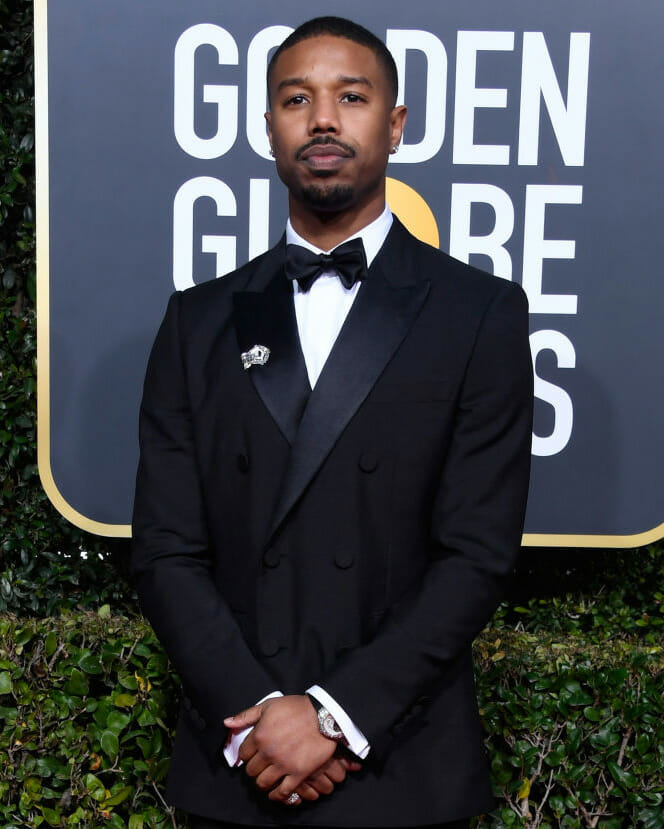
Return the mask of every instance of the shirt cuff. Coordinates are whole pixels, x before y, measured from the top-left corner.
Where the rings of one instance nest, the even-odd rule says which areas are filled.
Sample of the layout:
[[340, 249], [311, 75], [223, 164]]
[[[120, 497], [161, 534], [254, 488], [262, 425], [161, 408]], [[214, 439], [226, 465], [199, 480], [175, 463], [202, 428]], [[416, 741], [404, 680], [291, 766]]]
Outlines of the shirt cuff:
[[328, 710], [339, 726], [347, 740], [350, 750], [361, 759], [365, 759], [370, 750], [370, 745], [366, 737], [355, 724], [340, 705], [322, 688], [316, 684], [307, 689], [307, 692], [313, 696]]
[[[238, 731], [228, 730], [228, 735], [223, 754], [229, 766], [241, 766], [244, 762], [238, 757], [241, 744], [254, 726], [252, 725]], [[265, 696], [255, 704], [259, 704], [267, 699], [275, 697], [283, 696], [282, 692], [277, 690]]]

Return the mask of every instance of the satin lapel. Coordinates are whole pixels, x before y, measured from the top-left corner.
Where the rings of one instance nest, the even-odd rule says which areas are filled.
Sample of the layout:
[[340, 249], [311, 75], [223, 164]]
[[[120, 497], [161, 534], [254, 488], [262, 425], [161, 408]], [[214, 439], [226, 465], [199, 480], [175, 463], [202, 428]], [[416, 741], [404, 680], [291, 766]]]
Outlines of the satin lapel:
[[388, 258], [381, 253], [370, 272], [370, 277], [361, 288], [317, 383], [310, 395], [294, 443], [280, 498], [272, 520], [269, 543], [290, 511], [322, 464], [340, 435], [369, 393], [381, 373], [407, 334], [418, 314], [429, 290], [429, 282], [424, 279], [405, 287], [390, 285], [378, 259], [385, 263]]
[[[310, 389], [304, 360], [299, 341], [291, 285], [287, 282], [280, 262], [265, 290], [236, 292], [233, 296], [234, 309], [233, 316], [238, 342], [238, 357], [256, 345], [265, 345], [271, 350], [266, 365], [254, 365], [246, 370], [264, 404], [288, 441], [293, 445], [301, 416], [309, 395]], [[266, 275], [262, 273], [251, 284], [259, 288]]]

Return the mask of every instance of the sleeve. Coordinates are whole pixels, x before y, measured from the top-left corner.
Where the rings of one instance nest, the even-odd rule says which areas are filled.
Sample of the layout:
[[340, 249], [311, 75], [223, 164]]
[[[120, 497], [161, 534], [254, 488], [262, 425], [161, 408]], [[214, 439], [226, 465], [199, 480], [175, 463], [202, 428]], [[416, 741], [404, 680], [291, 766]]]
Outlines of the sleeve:
[[330, 713], [343, 733], [348, 743], [350, 750], [361, 759], [365, 759], [370, 750], [370, 745], [365, 736], [335, 699], [322, 688], [318, 685], [314, 685], [307, 689], [307, 692], [316, 698]]
[[503, 596], [506, 584], [512, 573], [520, 546], [529, 481], [533, 396], [533, 378], [528, 336], [527, 298], [519, 285], [504, 281], [487, 306], [479, 326], [463, 380], [451, 444], [441, 472], [430, 515], [430, 559], [422, 579], [391, 608], [371, 641], [345, 655], [318, 681], [361, 728], [379, 762], [394, 738], [418, 709], [426, 706], [455, 659], [464, 651], [489, 620]]
[[133, 533], [130, 575], [139, 597], [140, 605], [182, 681], [184, 707], [188, 710], [210, 762], [218, 763], [227, 732], [222, 719], [272, 691], [276, 683], [251, 653], [227, 604], [214, 583], [205, 516], [195, 452], [179, 327], [182, 294], [177, 292], [171, 298], [148, 362], [139, 421], [140, 458], [138, 467], [132, 529]]

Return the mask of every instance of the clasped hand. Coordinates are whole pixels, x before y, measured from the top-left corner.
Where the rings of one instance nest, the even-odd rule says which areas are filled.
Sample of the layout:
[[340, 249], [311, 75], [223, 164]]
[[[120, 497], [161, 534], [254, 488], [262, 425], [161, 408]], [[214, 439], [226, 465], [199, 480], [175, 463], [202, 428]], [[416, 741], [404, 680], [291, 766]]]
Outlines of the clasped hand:
[[337, 747], [336, 742], [322, 735], [318, 728], [317, 715], [309, 699], [303, 695], [287, 695], [266, 700], [224, 720], [224, 724], [233, 731], [239, 731], [251, 725], [255, 726], [241, 744], [239, 756], [245, 764], [245, 772], [253, 778], [257, 787], [267, 793], [270, 800], [285, 802], [292, 793], [297, 792], [303, 800], [316, 800], [322, 794], [331, 794], [335, 785], [343, 781], [348, 771], [358, 771], [362, 764], [333, 756]]

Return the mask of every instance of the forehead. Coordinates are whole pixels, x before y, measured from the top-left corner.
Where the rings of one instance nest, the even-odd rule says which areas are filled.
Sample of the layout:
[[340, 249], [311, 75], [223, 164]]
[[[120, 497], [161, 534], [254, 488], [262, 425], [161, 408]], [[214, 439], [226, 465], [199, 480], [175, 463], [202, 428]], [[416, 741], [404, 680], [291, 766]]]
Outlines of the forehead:
[[341, 76], [367, 76], [375, 86], [384, 85], [385, 81], [375, 53], [367, 47], [350, 39], [329, 35], [321, 35], [304, 39], [280, 54], [274, 66], [270, 85], [274, 90], [284, 78], [296, 77], [319, 81], [336, 79]]

